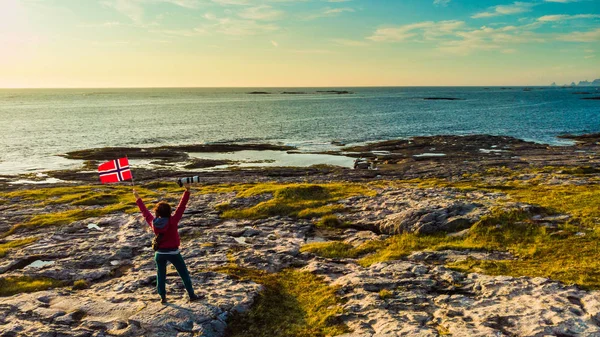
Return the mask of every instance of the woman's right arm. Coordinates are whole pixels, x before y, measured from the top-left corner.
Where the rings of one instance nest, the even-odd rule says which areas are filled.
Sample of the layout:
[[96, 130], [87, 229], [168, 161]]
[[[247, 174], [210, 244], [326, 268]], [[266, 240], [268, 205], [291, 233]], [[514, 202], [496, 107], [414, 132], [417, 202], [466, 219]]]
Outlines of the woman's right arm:
[[136, 190], [134, 188], [133, 192], [134, 196], [136, 199], [136, 203], [141, 212], [144, 217], [145, 220], [149, 226], [151, 226], [154, 219], [154, 217], [149, 211], [146, 207]]

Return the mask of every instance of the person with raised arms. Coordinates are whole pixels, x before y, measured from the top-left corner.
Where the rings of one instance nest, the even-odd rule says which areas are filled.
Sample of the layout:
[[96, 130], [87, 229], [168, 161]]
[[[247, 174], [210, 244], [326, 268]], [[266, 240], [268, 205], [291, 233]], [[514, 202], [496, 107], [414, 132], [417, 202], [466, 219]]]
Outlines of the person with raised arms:
[[154, 209], [154, 215], [147, 209], [139, 195], [134, 188], [133, 191], [138, 206], [147, 223], [154, 232], [155, 236], [152, 247], [155, 251], [154, 259], [157, 267], [157, 291], [161, 298], [161, 303], [167, 303], [166, 294], [166, 270], [167, 262], [171, 262], [175, 267], [184, 284], [186, 290], [189, 296], [189, 302], [201, 299], [201, 296], [196, 295], [194, 291], [187, 267], [179, 250], [180, 243], [180, 239], [178, 231], [178, 224], [182, 217], [190, 196], [190, 184], [184, 184], [185, 190], [183, 195], [176, 209], [174, 214], [172, 214], [171, 207], [167, 202], [162, 201], [157, 204]]

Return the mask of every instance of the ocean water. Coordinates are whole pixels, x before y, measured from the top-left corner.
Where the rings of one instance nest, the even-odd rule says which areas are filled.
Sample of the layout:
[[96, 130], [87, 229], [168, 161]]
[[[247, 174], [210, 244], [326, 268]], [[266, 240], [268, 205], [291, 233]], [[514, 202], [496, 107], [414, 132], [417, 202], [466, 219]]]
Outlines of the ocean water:
[[[224, 142], [264, 142], [294, 145], [304, 150], [318, 150], [335, 148], [330, 141], [337, 140], [350, 144], [423, 135], [454, 134], [482, 134], [507, 135], [543, 143], [565, 144], [555, 136], [566, 133], [583, 133], [600, 132], [600, 101], [580, 99], [587, 96], [599, 96], [600, 92], [593, 88], [534, 88], [530, 91], [520, 87], [505, 88], [491, 87], [399, 87], [395, 88], [330, 88], [351, 91], [348, 95], [315, 93], [326, 88], [249, 88], [89, 89], [0, 89], [0, 118], [3, 130], [0, 134], [0, 174], [13, 174], [72, 167], [75, 162], [56, 156], [73, 150], [111, 146], [148, 146]], [[463, 100], [424, 100], [425, 97], [455, 97]], [[300, 91], [308, 94], [284, 95], [284, 91]], [[251, 95], [252, 90], [273, 93], [268, 95]], [[593, 95], [574, 94], [582, 91], [591, 91]]]

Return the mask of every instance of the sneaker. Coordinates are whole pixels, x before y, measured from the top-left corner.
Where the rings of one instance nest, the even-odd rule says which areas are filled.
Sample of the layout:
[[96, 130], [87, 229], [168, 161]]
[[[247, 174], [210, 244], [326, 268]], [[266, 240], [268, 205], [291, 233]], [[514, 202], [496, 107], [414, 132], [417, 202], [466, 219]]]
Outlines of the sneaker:
[[197, 295], [195, 294], [191, 296], [190, 295], [189, 302], [192, 302], [200, 300], [204, 298], [204, 296], [202, 295]]
[[161, 300], [160, 303], [162, 304], [166, 304], [167, 302], [166, 296], [161, 296]]

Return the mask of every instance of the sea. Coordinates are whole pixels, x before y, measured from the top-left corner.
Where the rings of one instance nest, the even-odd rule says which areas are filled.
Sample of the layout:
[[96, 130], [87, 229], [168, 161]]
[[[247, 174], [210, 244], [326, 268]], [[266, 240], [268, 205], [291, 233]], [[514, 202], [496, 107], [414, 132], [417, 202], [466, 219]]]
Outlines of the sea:
[[[69, 151], [112, 146], [151, 147], [155, 146], [225, 142], [234, 143], [273, 143], [297, 146], [302, 151], [318, 151], [340, 148], [331, 143], [356, 144], [415, 136], [485, 134], [511, 136], [526, 140], [556, 145], [571, 144], [556, 136], [567, 133], [578, 134], [600, 132], [600, 101], [581, 99], [600, 95], [599, 88], [521, 87], [402, 87], [354, 88], [193, 88], [97, 89], [0, 89], [0, 119], [2, 127], [0, 134], [0, 175], [14, 175], [75, 167], [81, 163], [59, 156]], [[458, 100], [430, 100], [425, 98], [454, 98]]]

